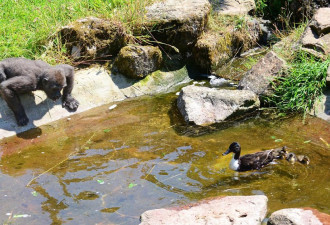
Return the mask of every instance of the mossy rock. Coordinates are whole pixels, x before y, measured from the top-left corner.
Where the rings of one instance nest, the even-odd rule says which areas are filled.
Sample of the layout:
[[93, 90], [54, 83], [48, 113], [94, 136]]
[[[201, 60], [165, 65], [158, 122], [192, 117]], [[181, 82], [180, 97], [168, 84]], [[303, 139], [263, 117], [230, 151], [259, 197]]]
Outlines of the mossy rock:
[[[206, 0], [193, 0], [195, 1], [185, 0], [180, 1], [172, 0], [168, 0], [156, 3], [146, 8], [145, 22], [141, 26], [142, 29], [134, 31], [137, 34], [144, 34], [152, 36], [152, 41], [158, 41], [160, 44], [165, 43], [161, 46], [168, 49], [173, 49], [178, 50], [183, 53], [190, 51], [205, 28], [207, 23], [211, 7], [210, 3]], [[173, 46], [175, 48], [166, 48], [169, 46]]]
[[115, 55], [119, 52], [121, 48], [125, 46], [128, 40], [128, 36], [126, 33], [124, 28], [120, 22], [103, 19], [92, 17], [82, 19], [78, 20], [62, 28], [60, 32], [62, 44], [66, 46], [71, 56], [77, 60], [88, 59], [108, 58]]
[[197, 42], [193, 49], [193, 54], [194, 60], [197, 66], [205, 72], [210, 72], [215, 68], [219, 67], [225, 64], [232, 56], [232, 52], [231, 48], [232, 46], [231, 35], [228, 31], [228, 33], [221, 34], [213, 32], [205, 32], [200, 38]]
[[256, 46], [262, 34], [258, 21], [253, 19], [250, 17], [243, 17], [227, 16], [226, 18], [214, 16], [213, 20], [220, 20], [213, 22], [214, 24], [220, 23], [220, 27], [216, 27], [210, 26], [206, 32], [201, 35], [193, 49], [193, 57], [196, 64], [203, 72], [209, 73], [214, 72], [219, 68], [224, 65], [234, 57], [238, 56], [242, 53]]
[[120, 73], [128, 77], [133, 78], [144, 78], [149, 74], [157, 70], [161, 67], [163, 60], [162, 53], [158, 47], [150, 46], [129, 45], [121, 49], [115, 61], [115, 65]]

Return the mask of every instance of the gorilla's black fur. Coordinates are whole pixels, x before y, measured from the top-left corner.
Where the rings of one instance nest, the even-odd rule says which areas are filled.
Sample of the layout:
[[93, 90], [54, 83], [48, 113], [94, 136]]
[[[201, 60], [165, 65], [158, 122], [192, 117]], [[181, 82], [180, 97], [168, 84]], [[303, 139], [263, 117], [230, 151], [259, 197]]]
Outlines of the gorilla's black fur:
[[[13, 112], [19, 126], [23, 126], [27, 124], [29, 120], [22, 105], [18, 94], [26, 93], [37, 90], [42, 90], [46, 93], [47, 97], [55, 101], [62, 96], [62, 106], [66, 108], [69, 111], [76, 111], [79, 105], [79, 102], [71, 96], [74, 83], [74, 70], [72, 66], [64, 64], [52, 66], [40, 60], [31, 60], [23, 58], [8, 58], [0, 62], [0, 93], [2, 97], [7, 103], [10, 108]], [[63, 95], [61, 95], [61, 91], [63, 88]]]

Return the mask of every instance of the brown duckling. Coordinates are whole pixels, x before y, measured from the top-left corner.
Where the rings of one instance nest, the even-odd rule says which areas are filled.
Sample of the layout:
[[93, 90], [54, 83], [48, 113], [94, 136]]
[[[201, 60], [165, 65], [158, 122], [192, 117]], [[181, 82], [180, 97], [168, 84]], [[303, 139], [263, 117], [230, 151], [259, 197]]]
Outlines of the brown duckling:
[[286, 156], [286, 160], [292, 164], [294, 164], [297, 160], [297, 158], [295, 154], [293, 153], [287, 153]]
[[310, 161], [309, 157], [304, 155], [297, 155], [297, 156], [293, 153], [287, 153], [286, 158], [286, 160], [293, 164], [298, 161], [298, 162], [302, 164], [309, 165]]
[[299, 162], [303, 164], [308, 165], [309, 165], [310, 161], [309, 157], [304, 155], [298, 155], [296, 156], [298, 161]]

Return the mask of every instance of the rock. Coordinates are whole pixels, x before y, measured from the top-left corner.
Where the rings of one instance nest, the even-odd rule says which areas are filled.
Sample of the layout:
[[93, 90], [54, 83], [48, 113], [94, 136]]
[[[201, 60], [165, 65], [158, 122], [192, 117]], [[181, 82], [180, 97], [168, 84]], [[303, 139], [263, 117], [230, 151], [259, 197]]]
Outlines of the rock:
[[330, 17], [329, 19], [330, 12], [330, 8], [321, 8], [317, 10], [309, 26], [320, 36], [320, 35], [330, 33]]
[[281, 71], [285, 65], [285, 62], [281, 59], [272, 51], [268, 53], [253, 66], [244, 76], [239, 83], [238, 89], [245, 90], [250, 90], [259, 95], [267, 95], [270, 93], [271, 83], [275, 78], [275, 77], [279, 76]]
[[214, 72], [225, 64], [235, 56], [240, 56], [241, 53], [246, 51], [256, 46], [259, 40], [262, 36], [261, 28], [258, 21], [249, 17], [242, 17], [242, 23], [240, 28], [237, 28], [237, 24], [229, 24], [220, 32], [216, 30], [209, 30], [203, 33], [198, 40], [196, 44], [193, 48], [193, 57], [196, 64], [203, 72], [211, 73]]
[[157, 70], [161, 67], [163, 59], [162, 57], [162, 53], [158, 47], [148, 46], [144, 46], [130, 45], [121, 49], [116, 59], [115, 64], [121, 74], [125, 75], [132, 78], [142, 78], [153, 72]]
[[241, 15], [246, 14], [253, 13], [256, 9], [255, 1], [253, 0], [220, 0], [219, 2], [215, 3], [215, 11], [223, 15]]
[[71, 56], [76, 59], [85, 59], [108, 58], [117, 54], [122, 47], [126, 45], [127, 39], [128, 39], [125, 31], [121, 23], [114, 21], [92, 17], [86, 17], [88, 18], [81, 19], [61, 28], [60, 33], [62, 40], [62, 42], [66, 47]]
[[276, 211], [277, 212], [272, 213], [268, 221], [268, 225], [324, 225], [329, 224], [330, 218], [329, 214], [321, 213], [316, 209], [304, 208], [306, 209], [298, 208], [287, 208], [289, 209], [284, 209]]
[[330, 122], [330, 90], [328, 89], [323, 92], [319, 98], [317, 98], [314, 104], [313, 108], [309, 113], [312, 115], [324, 120], [328, 122]]
[[209, 73], [215, 70], [219, 67], [223, 65], [231, 59], [233, 55], [231, 45], [232, 37], [231, 33], [220, 34], [216, 32], [205, 32], [198, 40], [196, 44], [193, 49], [193, 57], [196, 64], [202, 71]]
[[298, 23], [304, 20], [306, 20], [306, 18], [310, 20], [315, 12], [318, 8], [326, 7], [330, 7], [330, 1], [328, 0], [311, 0], [307, 1], [295, 0], [291, 0], [289, 3], [289, 9], [292, 14], [290, 20], [295, 22]]
[[192, 46], [196, 43], [197, 39], [201, 34], [207, 23], [209, 13], [211, 9], [211, 6], [208, 0], [184, 0], [180, 1], [174, 0], [168, 0], [156, 3], [146, 8], [146, 23], [142, 25], [148, 29], [145, 33], [149, 34], [150, 31], [152, 35], [157, 41], [174, 46], [180, 50], [180, 52], [184, 52], [189, 51]]
[[330, 65], [327, 71], [326, 84], [329, 89], [330, 87]]
[[329, 55], [330, 53], [330, 17], [327, 15], [330, 15], [330, 8], [321, 8], [316, 11], [316, 12], [312, 20], [309, 25], [305, 30], [300, 40], [301, 43], [304, 48], [309, 52], [319, 57], [319, 53], [323, 54], [324, 55]]
[[267, 202], [268, 200], [266, 196], [258, 195], [254, 196], [235, 196], [219, 197], [214, 199], [201, 201], [195, 204], [174, 208], [148, 210], [141, 215], [141, 221], [140, 225], [166, 225], [170, 224], [191, 225], [206, 225], [204, 224], [213, 225], [237, 225], [241, 224], [248, 225], [254, 225], [261, 224], [261, 222], [265, 217], [267, 210]]
[[206, 125], [221, 122], [229, 118], [234, 118], [240, 116], [244, 113], [252, 111], [258, 108], [260, 104], [258, 97], [252, 91], [228, 90], [223, 89], [221, 90], [205, 87], [195, 86], [192, 85], [182, 88], [177, 103], [180, 112], [184, 118], [185, 121], [193, 123], [197, 125]]

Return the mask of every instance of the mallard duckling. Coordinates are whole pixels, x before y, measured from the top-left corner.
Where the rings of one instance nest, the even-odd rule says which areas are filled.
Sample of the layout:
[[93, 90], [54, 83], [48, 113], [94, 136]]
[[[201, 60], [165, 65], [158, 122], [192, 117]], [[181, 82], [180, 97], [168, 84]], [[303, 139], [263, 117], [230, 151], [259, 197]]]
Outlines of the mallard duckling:
[[297, 160], [297, 158], [295, 154], [293, 153], [288, 153], [286, 156], [286, 160], [292, 164], [294, 164]]
[[297, 155], [297, 158], [300, 163], [304, 164], [309, 165], [310, 161], [309, 157], [304, 155]]
[[239, 171], [239, 172], [251, 170], [258, 170], [270, 163], [275, 159], [281, 158], [284, 150], [285, 152], [285, 147], [281, 148], [268, 150], [245, 155], [240, 157], [241, 149], [239, 143], [235, 142], [233, 142], [229, 147], [227, 151], [222, 154], [222, 155], [226, 155], [232, 152], [234, 154], [232, 160], [230, 161], [229, 168], [235, 171]]
[[309, 165], [310, 161], [309, 157], [304, 155], [297, 155], [297, 156], [293, 153], [288, 153], [286, 157], [286, 160], [293, 164], [298, 161], [298, 162], [302, 164]]

